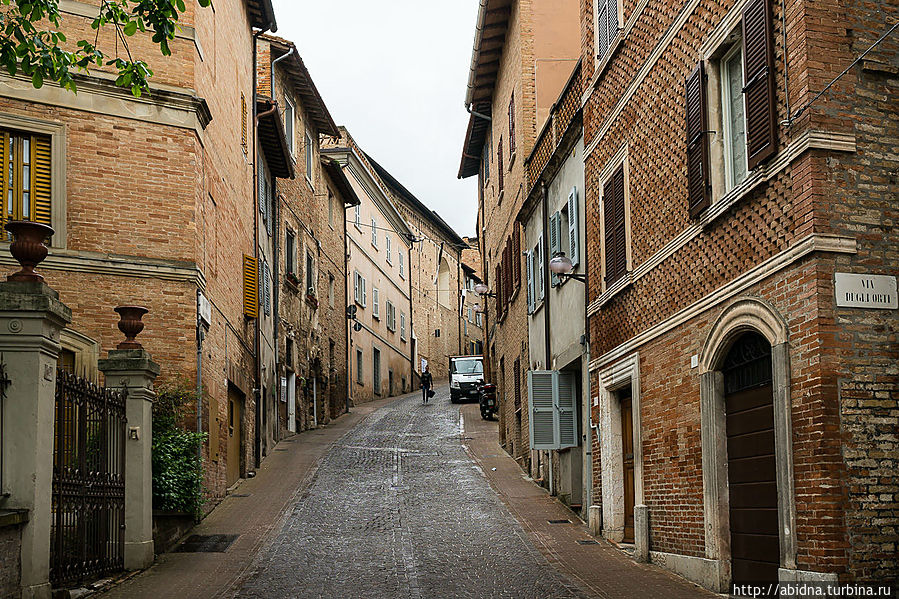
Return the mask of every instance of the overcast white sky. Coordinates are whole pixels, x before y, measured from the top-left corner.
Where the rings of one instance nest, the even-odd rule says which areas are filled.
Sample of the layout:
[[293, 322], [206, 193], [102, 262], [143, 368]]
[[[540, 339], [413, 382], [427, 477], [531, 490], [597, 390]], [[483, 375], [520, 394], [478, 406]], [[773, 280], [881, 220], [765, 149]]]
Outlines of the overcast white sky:
[[358, 143], [426, 205], [439, 213], [461, 236], [476, 234], [476, 177], [458, 181], [457, 175], [468, 117], [464, 104], [478, 2], [474, 0], [274, 0], [279, 35], [294, 42], [337, 125], [345, 125]]

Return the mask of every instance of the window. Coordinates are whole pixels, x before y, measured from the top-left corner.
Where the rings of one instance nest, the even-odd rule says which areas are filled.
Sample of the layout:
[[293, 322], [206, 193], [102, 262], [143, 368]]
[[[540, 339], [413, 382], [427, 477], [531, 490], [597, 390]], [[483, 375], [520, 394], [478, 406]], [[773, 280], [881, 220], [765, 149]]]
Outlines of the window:
[[619, 24], [618, 5], [618, 0], [595, 0], [595, 8], [597, 17], [597, 21], [595, 30], [597, 58], [602, 60], [610, 50], [612, 44], [618, 31]]
[[364, 369], [363, 353], [361, 349], [356, 349], [356, 382], [359, 384], [364, 384], [364, 374], [363, 367]]
[[291, 338], [287, 338], [285, 345], [285, 363], [289, 368], [293, 368], [294, 361], [293, 356], [294, 343]]
[[381, 318], [380, 317], [380, 310], [379, 293], [379, 289], [376, 287], [372, 287], [372, 297], [373, 301], [372, 306], [372, 316], [377, 319]]
[[287, 143], [291, 154], [293, 156], [295, 152], [294, 129], [294, 125], [296, 116], [295, 107], [293, 103], [289, 97], [285, 96], [285, 106], [283, 116], [283, 118]]
[[241, 92], [240, 99], [241, 121], [241, 146], [245, 153], [248, 151], [248, 118], [246, 98], [243, 92]]
[[626, 275], [628, 268], [627, 260], [626, 217], [626, 179], [623, 162], [604, 183], [601, 201], [601, 207], [603, 214], [603, 227], [605, 274], [605, 286], [610, 286]]
[[469, 322], [473, 322], [473, 310], [471, 306], [470, 305], [467, 309], [467, 321]]
[[401, 312], [400, 319], [400, 337], [402, 341], [406, 341], [406, 317], [405, 313]]
[[386, 259], [388, 264], [392, 264], [391, 242], [391, 238], [389, 235], [385, 235], [386, 243]]
[[330, 308], [334, 308], [335, 284], [335, 279], [333, 274], [329, 273], [328, 294], [328, 302]]
[[263, 160], [261, 159], [257, 175], [258, 191], [258, 203], [262, 221], [270, 237], [273, 233], [274, 217], [272, 208], [273, 194], [272, 182], [269, 176], [267, 169]]
[[354, 208], [354, 224], [356, 228], [361, 230], [361, 206], [357, 204]]
[[286, 272], [289, 274], [296, 275], [296, 241], [295, 234], [289, 227], [286, 232], [285, 243], [285, 258]]
[[372, 246], [376, 248], [378, 247], [377, 242], [378, 242], [377, 235], [377, 222], [373, 217], [371, 220], [371, 242]]
[[503, 142], [502, 137], [498, 140], [497, 149], [497, 164], [498, 186], [499, 197], [498, 198], [498, 204], [502, 199], [502, 195], [504, 187], [503, 151]]
[[515, 122], [515, 104], [514, 91], [511, 96], [508, 110], [509, 132], [510, 165], [516, 153]]
[[404, 260], [405, 256], [400, 250], [398, 253], [398, 261], [399, 275], [401, 278], [405, 278]]
[[742, 89], [744, 80], [742, 48], [740, 44], [736, 44], [722, 59], [720, 65], [720, 79], [724, 151], [725, 177], [725, 192], [744, 181], [747, 175], [746, 132], [744, 102]]
[[328, 190], [328, 221], [330, 226], [333, 227], [334, 223], [334, 198], [333, 194], [329, 188]]
[[366, 281], [357, 270], [354, 274], [354, 302], [363, 307], [366, 307]]
[[538, 236], [537, 243], [533, 252], [534, 266], [534, 275], [536, 279], [535, 288], [535, 301], [543, 300], [545, 292], [544, 279], [544, 267], [545, 261], [543, 245], [543, 235]]
[[314, 152], [313, 137], [307, 129], [305, 135], [305, 175], [308, 182], [312, 183], [312, 177]]
[[[15, 220], [29, 220], [51, 225], [52, 182], [52, 167], [51, 137], [46, 135], [33, 135], [28, 133], [0, 130], [0, 206], [4, 206], [0, 215], [0, 230], [2, 230], [2, 221]], [[0, 238], [7, 237], [4, 230]]]
[[372, 348], [373, 366], [373, 385], [375, 394], [380, 395], [381, 393], [381, 369], [380, 350], [376, 348]]
[[386, 305], [387, 315], [387, 329], [395, 333], [396, 329], [396, 310], [394, 304], [388, 300]]
[[262, 301], [264, 309], [264, 314], [267, 316], [271, 314], [271, 285], [270, 268], [267, 261], [263, 261], [263, 266], [261, 275], [262, 281]]
[[483, 314], [481, 312], [477, 312], [479, 313], [476, 313], [476, 324], [479, 328], [483, 326], [482, 321]]
[[513, 234], [510, 249], [510, 266], [512, 269], [512, 285], [516, 291], [520, 288], [521, 280], [521, 246], [520, 239], [521, 229], [517, 222], [513, 224]]
[[308, 295], [315, 295], [314, 259], [311, 253], [307, 252], [306, 259], [306, 290]]
[[482, 151], [482, 160], [483, 164], [482, 168], [483, 176], [483, 183], [485, 187], [489, 183], [490, 171], [490, 155], [491, 145], [489, 141], [489, 133], [488, 135], [488, 140], [485, 144]]

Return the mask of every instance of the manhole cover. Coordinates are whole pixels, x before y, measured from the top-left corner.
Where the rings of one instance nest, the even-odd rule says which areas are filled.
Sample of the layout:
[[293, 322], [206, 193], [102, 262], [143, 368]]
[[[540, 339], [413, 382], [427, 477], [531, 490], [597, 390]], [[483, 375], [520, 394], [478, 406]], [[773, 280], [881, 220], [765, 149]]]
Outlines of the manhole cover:
[[548, 520], [549, 525], [550, 524], [559, 524], [570, 523], [570, 519], [559, 519], [555, 520]]
[[597, 541], [590, 539], [585, 540], [581, 539], [583, 540], [577, 540], [578, 545], [597, 545], [598, 543]]
[[273, 451], [285, 452], [283, 451], [289, 451], [285, 448], [277, 448]]
[[229, 497], [238, 498], [244, 498], [252, 496], [250, 495], [252, 494], [244, 493], [242, 494], [233, 494], [229, 495]]
[[202, 553], [221, 552], [225, 552], [236, 539], [240, 535], [216, 534], [211, 535], [192, 535], [176, 549], [176, 552], [197, 552]]

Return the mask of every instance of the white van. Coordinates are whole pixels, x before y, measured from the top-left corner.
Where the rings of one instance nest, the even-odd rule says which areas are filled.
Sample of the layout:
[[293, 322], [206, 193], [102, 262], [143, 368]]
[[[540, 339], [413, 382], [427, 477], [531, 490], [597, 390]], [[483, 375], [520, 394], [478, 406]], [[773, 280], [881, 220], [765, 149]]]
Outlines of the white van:
[[483, 356], [451, 356], [449, 365], [450, 381], [450, 393], [452, 403], [458, 403], [463, 397], [478, 398], [478, 385], [484, 382]]

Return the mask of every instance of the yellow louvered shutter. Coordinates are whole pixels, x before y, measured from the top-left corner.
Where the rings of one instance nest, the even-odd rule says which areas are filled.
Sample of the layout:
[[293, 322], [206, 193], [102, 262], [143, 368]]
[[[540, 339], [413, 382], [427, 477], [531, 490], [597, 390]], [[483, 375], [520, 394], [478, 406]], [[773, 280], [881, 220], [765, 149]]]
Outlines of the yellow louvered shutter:
[[243, 298], [244, 314], [247, 318], [254, 319], [258, 317], [259, 300], [258, 263], [257, 259], [248, 255], [243, 255]]
[[8, 132], [4, 131], [0, 131], [0, 238], [5, 238], [5, 232], [2, 228], [2, 224], [6, 221], [6, 202], [8, 195], [8, 188], [9, 184], [8, 177], [9, 168], [8, 163], [9, 156], [10, 136]]
[[43, 136], [33, 136], [32, 141], [33, 182], [31, 187], [33, 191], [34, 221], [51, 226], [51, 197], [52, 193], [51, 152], [51, 141], [49, 137]]

